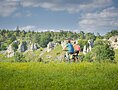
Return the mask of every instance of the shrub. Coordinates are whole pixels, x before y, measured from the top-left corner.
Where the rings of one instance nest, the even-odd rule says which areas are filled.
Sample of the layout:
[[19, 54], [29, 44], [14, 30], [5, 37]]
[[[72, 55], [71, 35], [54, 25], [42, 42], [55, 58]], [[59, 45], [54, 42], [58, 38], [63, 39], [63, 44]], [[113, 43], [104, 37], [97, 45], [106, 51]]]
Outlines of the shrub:
[[8, 44], [6, 43], [4, 43], [0, 45], [0, 50], [7, 50]]
[[115, 56], [115, 52], [114, 51], [110, 46], [108, 41], [105, 41], [101, 39], [99, 39], [95, 41], [94, 46], [94, 47], [91, 52], [87, 53], [84, 58], [86, 61], [93, 61], [93, 60], [101, 62], [102, 61], [111, 60], [109, 61], [114, 60]]
[[25, 57], [22, 53], [18, 52], [15, 52], [15, 53], [14, 57], [16, 62], [26, 62]]
[[79, 40], [78, 41], [79, 46], [80, 44], [81, 50], [83, 50], [84, 45], [87, 45], [87, 40], [83, 40], [81, 39]]
[[12, 43], [12, 47], [14, 51], [17, 51], [18, 47], [18, 44], [16, 43]]
[[98, 61], [103, 60], [114, 60], [115, 56], [115, 52], [114, 51], [110, 46], [108, 41], [100, 40], [96, 40], [95, 43], [95, 45], [93, 49], [92, 50], [92, 55], [95, 60], [100, 60]]
[[93, 60], [92, 57], [92, 52], [89, 52], [85, 55], [84, 60], [89, 61], [89, 62]]
[[109, 42], [105, 40], [100, 39], [96, 39], [96, 41], [94, 41], [94, 46], [103, 45], [109, 45]]
[[115, 56], [114, 58], [115, 53], [114, 53], [113, 49], [110, 48], [109, 45], [100, 45], [96, 46], [95, 48], [93, 48], [92, 52], [95, 59], [98, 60], [106, 60], [104, 59], [114, 60]]

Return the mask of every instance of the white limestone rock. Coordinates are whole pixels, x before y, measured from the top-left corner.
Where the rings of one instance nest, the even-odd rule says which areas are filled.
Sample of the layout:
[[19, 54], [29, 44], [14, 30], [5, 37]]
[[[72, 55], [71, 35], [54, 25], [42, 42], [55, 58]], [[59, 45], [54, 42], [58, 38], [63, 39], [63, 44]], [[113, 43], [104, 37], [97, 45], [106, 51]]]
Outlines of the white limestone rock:
[[15, 54], [13, 49], [12, 48], [12, 44], [10, 44], [7, 49], [6, 52], [7, 57], [10, 58], [8, 57], [13, 57], [14, 55]]
[[111, 39], [110, 37], [108, 41], [110, 41], [111, 47], [115, 49], [118, 49], [118, 35], [114, 36], [111, 37]]

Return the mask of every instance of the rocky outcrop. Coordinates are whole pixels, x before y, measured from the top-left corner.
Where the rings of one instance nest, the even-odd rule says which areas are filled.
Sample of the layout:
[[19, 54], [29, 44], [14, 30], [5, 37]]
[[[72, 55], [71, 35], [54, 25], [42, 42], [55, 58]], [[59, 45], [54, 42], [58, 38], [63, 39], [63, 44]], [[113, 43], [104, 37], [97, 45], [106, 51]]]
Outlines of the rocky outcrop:
[[14, 55], [14, 50], [12, 48], [12, 44], [10, 44], [7, 49], [6, 52], [7, 57], [10, 58], [8, 57], [13, 57]]
[[22, 43], [21, 43], [18, 48], [19, 53], [20, 52], [24, 52], [25, 50], [25, 45]]
[[93, 40], [88, 40], [88, 45], [84, 45], [83, 52], [83, 54], [85, 54], [91, 51], [94, 45], [94, 44]]
[[[94, 44], [93, 40], [88, 40], [88, 44], [90, 48], [93, 48]], [[90, 51], [91, 51], [91, 50], [90, 49]]]
[[40, 47], [39, 44], [35, 43], [31, 43], [29, 40], [29, 42], [28, 41], [20, 43], [18, 50], [19, 52], [32, 51], [36, 50]]
[[86, 54], [87, 53], [87, 49], [86, 45], [84, 45], [83, 52], [83, 54]]
[[49, 42], [47, 45], [47, 52], [49, 52], [55, 48], [58, 44], [58, 43], [53, 42]]
[[35, 43], [29, 43], [27, 47], [28, 47], [27, 51], [34, 51], [38, 49], [40, 47], [39, 44]]
[[54, 49], [54, 43], [53, 42], [49, 42], [47, 45], [47, 52], [49, 52]]
[[110, 41], [111, 47], [115, 49], [118, 49], [118, 35], [116, 36], [112, 36], [111, 39], [110, 37], [108, 41]]
[[67, 41], [62, 41], [61, 43], [62, 49], [64, 49], [66, 45]]
[[33, 51], [38, 49], [36, 43], [32, 43], [31, 46], [31, 50]]

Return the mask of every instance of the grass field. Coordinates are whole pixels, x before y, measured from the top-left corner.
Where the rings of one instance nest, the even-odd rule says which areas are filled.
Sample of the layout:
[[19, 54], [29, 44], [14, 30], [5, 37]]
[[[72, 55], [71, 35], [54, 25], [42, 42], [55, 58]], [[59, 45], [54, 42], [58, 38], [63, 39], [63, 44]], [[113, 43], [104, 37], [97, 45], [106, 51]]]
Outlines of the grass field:
[[32, 62], [26, 63], [20, 63], [0, 62], [0, 90], [118, 90], [118, 64], [108, 63], [89, 63], [85, 62], [79, 63], [48, 63], [48, 64]]

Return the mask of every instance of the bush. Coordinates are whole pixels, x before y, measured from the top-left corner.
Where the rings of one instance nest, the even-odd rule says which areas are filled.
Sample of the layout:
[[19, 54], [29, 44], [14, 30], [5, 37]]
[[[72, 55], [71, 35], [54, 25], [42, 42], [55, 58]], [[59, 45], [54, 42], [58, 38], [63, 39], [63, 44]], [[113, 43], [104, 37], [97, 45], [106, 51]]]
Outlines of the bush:
[[3, 43], [2, 45], [1, 43], [0, 50], [7, 50], [8, 44], [7, 43]]
[[18, 44], [16, 43], [12, 43], [12, 47], [14, 51], [17, 51], [18, 47]]
[[84, 45], [87, 45], [87, 40], [84, 40], [80, 39], [79, 41], [78, 39], [78, 43], [80, 46], [81, 50], [83, 50]]
[[109, 45], [109, 42], [107, 40], [97, 39], [96, 40], [94, 43], [94, 46], [103, 45]]
[[89, 52], [85, 55], [84, 60], [89, 62], [93, 60], [92, 57], [92, 52]]
[[94, 47], [92, 51], [93, 55], [96, 61], [97, 60], [104, 60], [109, 59], [110, 60], [114, 60], [115, 56], [115, 54], [113, 50], [113, 49], [110, 48], [109, 45], [101, 45]]
[[112, 60], [113, 61], [115, 57], [115, 52], [114, 51], [110, 46], [108, 41], [106, 41], [98, 39], [98, 40], [95, 41], [94, 46], [94, 47], [91, 52], [90, 52], [86, 54], [84, 59], [87, 61], [91, 61], [95, 60], [96, 61], [100, 61], [98, 62], [109, 60], [107, 61], [111, 60], [110, 61]]
[[14, 57], [16, 62], [26, 62], [25, 57], [22, 53], [18, 52], [16, 52]]
[[115, 52], [114, 51], [110, 46], [108, 41], [100, 40], [96, 40], [95, 43], [95, 45], [93, 49], [92, 50], [92, 55], [95, 60], [100, 60], [98, 61], [103, 60], [114, 60], [115, 56]]

